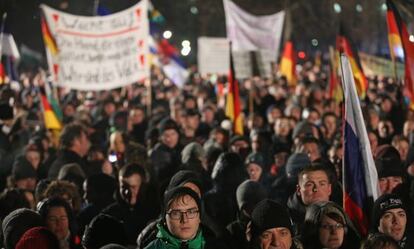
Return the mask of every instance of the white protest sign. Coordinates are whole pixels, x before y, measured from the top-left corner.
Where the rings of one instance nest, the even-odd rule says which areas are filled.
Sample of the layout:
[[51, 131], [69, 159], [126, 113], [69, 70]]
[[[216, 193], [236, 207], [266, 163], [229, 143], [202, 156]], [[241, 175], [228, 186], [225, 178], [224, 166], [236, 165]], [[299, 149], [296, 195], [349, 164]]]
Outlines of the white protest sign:
[[283, 25], [285, 16], [285, 12], [283, 11], [270, 15], [258, 16], [253, 15], [245, 11], [229, 0], [223, 0], [225, 11], [227, 34], [228, 39], [232, 42], [232, 47], [233, 51], [249, 51], [264, 50], [268, 52], [275, 61], [278, 55], [283, 28]]
[[54, 55], [48, 50], [48, 62], [57, 84], [68, 88], [82, 90], [105, 90], [127, 85], [149, 77], [149, 65], [148, 60], [149, 50], [148, 45], [149, 29], [147, 13], [147, 0], [142, 0], [137, 4], [120, 12], [110, 15], [89, 17], [72, 15], [53, 9], [45, 5], [41, 5], [51, 34], [56, 42], [58, 53]]
[[234, 65], [236, 77], [238, 79], [245, 79], [253, 76], [253, 72], [252, 61], [250, 52], [242, 51], [235, 51], [232, 53]]
[[201, 75], [214, 74], [228, 74], [230, 66], [230, 50], [229, 41], [225, 38], [201, 37], [198, 40], [198, 68]]

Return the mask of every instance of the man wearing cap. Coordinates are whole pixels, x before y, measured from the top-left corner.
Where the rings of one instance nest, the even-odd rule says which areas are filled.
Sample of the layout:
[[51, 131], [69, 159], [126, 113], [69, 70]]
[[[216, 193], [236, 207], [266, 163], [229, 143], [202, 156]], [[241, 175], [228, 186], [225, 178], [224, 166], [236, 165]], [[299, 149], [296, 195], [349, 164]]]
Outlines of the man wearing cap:
[[160, 136], [160, 142], [156, 144], [153, 150], [150, 155], [153, 166], [157, 180], [162, 184], [168, 182], [173, 175], [178, 171], [181, 161], [181, 154], [182, 147], [179, 142], [180, 136], [180, 132], [179, 127], [175, 121], [171, 119], [167, 118], [167, 119], [162, 120], [159, 126]]
[[383, 145], [378, 148], [376, 154], [376, 158], [375, 163], [377, 171], [380, 191], [380, 195], [394, 193], [395, 188], [403, 183], [404, 170], [400, 156], [398, 151], [393, 147], [389, 145]]
[[407, 231], [410, 229], [408, 217], [409, 217], [406, 207], [401, 199], [397, 195], [393, 194], [385, 194], [377, 199], [374, 204], [373, 208], [372, 217], [372, 232], [379, 232], [387, 235], [393, 238], [398, 243], [401, 248], [413, 248], [413, 231]]
[[268, 199], [265, 199], [257, 204], [252, 213], [250, 227], [248, 228], [247, 235], [250, 241], [250, 248], [271, 249], [296, 249], [303, 248], [299, 241], [293, 240], [293, 228], [287, 208], [276, 202]]

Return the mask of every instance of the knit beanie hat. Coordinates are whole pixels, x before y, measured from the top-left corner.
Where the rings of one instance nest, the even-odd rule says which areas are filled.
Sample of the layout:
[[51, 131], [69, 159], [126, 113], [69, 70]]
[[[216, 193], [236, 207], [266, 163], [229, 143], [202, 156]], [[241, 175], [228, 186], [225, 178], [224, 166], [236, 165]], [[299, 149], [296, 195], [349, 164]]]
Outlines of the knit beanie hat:
[[34, 227], [25, 232], [16, 245], [15, 249], [59, 249], [59, 242], [53, 233], [46, 228], [44, 227]]
[[206, 154], [206, 153], [204, 150], [203, 146], [196, 142], [192, 142], [187, 145], [184, 148], [181, 153], [181, 160], [183, 164], [189, 163], [188, 162], [192, 159], [194, 159], [205, 158]]
[[244, 209], [250, 211], [254, 210], [253, 209], [257, 204], [258, 203], [263, 200], [267, 197], [267, 192], [264, 186], [261, 184], [252, 180], [246, 180], [238, 186], [236, 193], [236, 197], [239, 209], [240, 210]]
[[169, 129], [173, 129], [176, 130], [177, 133], [180, 133], [179, 128], [179, 127], [175, 121], [169, 118], [165, 118], [160, 122], [159, 127], [160, 134], [161, 134], [165, 131]]
[[127, 236], [124, 227], [122, 223], [114, 217], [109, 215], [103, 214], [99, 214], [93, 219], [86, 228], [84, 234], [82, 238], [82, 245], [87, 248], [99, 248], [107, 244], [111, 243], [115, 243], [123, 245], [126, 245], [127, 240]]
[[101, 249], [127, 249], [127, 248], [121, 245], [117, 244], [110, 244], [106, 245], [100, 248]]
[[167, 188], [167, 190], [169, 190], [176, 187], [182, 186], [187, 183], [189, 183], [189, 182], [194, 184], [199, 188], [202, 193], [203, 189], [203, 186], [199, 174], [193, 171], [189, 170], [180, 170], [172, 177]]
[[14, 115], [13, 113], [13, 109], [9, 104], [5, 103], [0, 103], [0, 120], [6, 120], [13, 119]]
[[289, 213], [287, 208], [278, 203], [274, 201], [269, 199], [265, 199], [258, 203], [254, 209], [251, 216], [252, 227], [251, 230], [253, 238], [258, 236], [268, 229], [275, 228], [284, 227], [290, 230], [293, 236], [293, 231], [292, 224]]
[[312, 129], [313, 125], [307, 121], [305, 120], [300, 122], [295, 126], [295, 127], [292, 133], [292, 139], [294, 139], [302, 135], [309, 136], [313, 136], [313, 132]]
[[2, 227], [4, 242], [5, 249], [14, 249], [16, 244], [25, 232], [31, 228], [44, 225], [44, 221], [40, 215], [34, 211], [26, 208], [22, 208], [14, 211], [5, 217], [2, 223]]
[[182, 197], [186, 195], [190, 196], [194, 199], [196, 203], [200, 213], [200, 218], [202, 214], [202, 208], [201, 201], [197, 193], [187, 187], [183, 187], [179, 186], [181, 187], [176, 187], [169, 190], [165, 192], [164, 197], [163, 207], [162, 214], [162, 219], [165, 219], [166, 214], [172, 201], [178, 197]]
[[37, 178], [37, 174], [35, 170], [28, 160], [25, 157], [21, 156], [16, 159], [13, 165], [12, 171], [12, 175], [15, 180], [18, 180], [30, 178]]
[[249, 164], [255, 164], [262, 168], [264, 167], [264, 159], [262, 154], [257, 152], [253, 152], [248, 155], [245, 161], [246, 168]]
[[307, 154], [303, 153], [293, 153], [288, 159], [285, 166], [286, 170], [286, 173], [289, 178], [294, 177], [292, 178], [296, 178], [300, 171], [301, 171], [307, 166], [311, 164], [311, 162]]
[[385, 194], [377, 199], [374, 204], [372, 211], [372, 228], [374, 231], [378, 231], [379, 222], [382, 216], [383, 216], [385, 212], [391, 209], [401, 208], [405, 210], [406, 212], [406, 208], [403, 203], [402, 199], [398, 196], [394, 194]]
[[392, 176], [399, 176], [403, 177], [404, 175], [404, 171], [402, 162], [398, 151], [395, 147], [388, 145], [384, 145], [379, 147], [376, 151], [376, 157], [375, 164], [377, 169], [378, 177], [379, 178], [387, 177]]

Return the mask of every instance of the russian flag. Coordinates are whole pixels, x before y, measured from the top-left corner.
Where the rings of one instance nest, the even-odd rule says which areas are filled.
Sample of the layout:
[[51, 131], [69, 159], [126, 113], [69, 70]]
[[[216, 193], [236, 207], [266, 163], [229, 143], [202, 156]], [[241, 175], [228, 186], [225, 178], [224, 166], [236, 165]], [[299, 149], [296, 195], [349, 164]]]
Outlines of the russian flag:
[[165, 39], [161, 39], [158, 44], [158, 48], [157, 49], [162, 68], [165, 74], [173, 83], [179, 87], [182, 87], [188, 79], [189, 75], [182, 60], [179, 58], [177, 49]]
[[343, 145], [344, 150], [343, 169], [343, 184], [344, 198], [343, 203], [345, 212], [347, 213], [358, 229], [362, 236], [366, 236], [368, 232], [369, 222], [369, 210], [373, 202], [378, 196], [378, 178], [364, 121], [355, 84], [351, 65], [348, 59], [345, 55], [341, 55], [341, 60], [342, 82], [344, 92], [345, 104], [345, 109], [343, 131], [344, 136]]

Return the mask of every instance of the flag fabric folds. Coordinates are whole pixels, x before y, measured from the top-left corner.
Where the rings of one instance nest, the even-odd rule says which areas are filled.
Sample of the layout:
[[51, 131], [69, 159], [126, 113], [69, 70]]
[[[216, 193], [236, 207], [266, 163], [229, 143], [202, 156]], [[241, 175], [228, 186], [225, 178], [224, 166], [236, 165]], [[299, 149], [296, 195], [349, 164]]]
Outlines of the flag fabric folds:
[[179, 58], [177, 49], [165, 39], [163, 39], [158, 42], [158, 46], [157, 50], [160, 62], [162, 69], [165, 74], [173, 83], [179, 87], [183, 86], [187, 80], [189, 76], [189, 74], [184, 65], [183, 61]]
[[333, 99], [336, 103], [341, 103], [343, 100], [343, 92], [340, 84], [340, 80], [338, 72], [339, 70], [339, 52], [332, 47], [330, 45], [329, 49], [330, 61], [329, 81], [328, 90], [329, 94], [329, 98]]
[[41, 19], [41, 27], [43, 38], [45, 45], [48, 49], [47, 51], [50, 51], [52, 55], [57, 55], [58, 51], [57, 45], [55, 40], [51, 33], [48, 25], [44, 16], [42, 14]]
[[350, 39], [345, 33], [342, 26], [340, 32], [337, 37], [336, 42], [337, 49], [341, 54], [344, 53], [349, 59], [351, 65], [355, 83], [358, 94], [361, 99], [365, 97], [368, 86], [368, 82], [363, 72], [356, 49], [354, 48]]
[[368, 232], [369, 218], [369, 208], [374, 200], [378, 197], [378, 178], [363, 117], [357, 93], [352, 70], [352, 64], [345, 55], [341, 55], [341, 60], [342, 82], [345, 100], [345, 109], [343, 131], [344, 136], [343, 145], [344, 150], [343, 163], [343, 201], [344, 209], [356, 226], [362, 236], [366, 236]]
[[281, 75], [285, 76], [287, 79], [289, 87], [290, 86], [295, 86], [297, 81], [296, 70], [296, 64], [295, 51], [293, 42], [290, 40], [286, 42], [280, 64], [279, 70]]
[[394, 48], [398, 48], [399, 43], [401, 44], [403, 49], [405, 70], [404, 83], [404, 94], [409, 100], [409, 106], [412, 110], [414, 107], [414, 43], [410, 42], [409, 38], [409, 34], [406, 25], [402, 19], [392, 1], [388, 0], [387, 5], [388, 10], [387, 13], [387, 18], [389, 33], [389, 39], [391, 56], [395, 56]]
[[230, 118], [233, 123], [233, 129], [234, 133], [239, 135], [243, 135], [243, 122], [241, 114], [241, 107], [238, 82], [235, 75], [234, 65], [231, 50], [230, 48], [230, 70], [228, 80], [228, 88], [226, 102], [226, 116]]
[[44, 122], [46, 128], [49, 129], [56, 130], [60, 130], [62, 129], [62, 125], [56, 114], [53, 109], [47, 97], [44, 89], [40, 89], [40, 95], [41, 105], [43, 110]]

